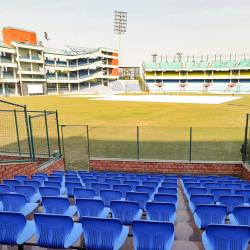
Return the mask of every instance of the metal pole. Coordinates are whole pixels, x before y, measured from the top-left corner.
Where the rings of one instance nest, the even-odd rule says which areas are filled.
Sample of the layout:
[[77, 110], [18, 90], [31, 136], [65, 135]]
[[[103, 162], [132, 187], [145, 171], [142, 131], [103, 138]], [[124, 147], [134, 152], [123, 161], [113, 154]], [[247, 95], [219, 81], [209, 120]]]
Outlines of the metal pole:
[[245, 130], [244, 143], [242, 155], [242, 161], [245, 163], [247, 159], [247, 155], [246, 157], [247, 151], [247, 144], [248, 130], [249, 118], [249, 114], [247, 114], [246, 117], [246, 123]]
[[45, 123], [46, 135], [47, 144], [48, 150], [48, 156], [50, 157], [51, 156], [50, 151], [50, 147], [49, 136], [48, 129], [47, 114], [45, 109], [44, 112], [44, 119]]
[[61, 131], [62, 145], [63, 150], [64, 162], [64, 170], [66, 170], [66, 160], [64, 159], [66, 159], [65, 155], [64, 140], [63, 129], [65, 126], [66, 125], [61, 125]]
[[60, 136], [59, 125], [58, 112], [56, 109], [56, 121], [57, 131], [58, 143], [58, 147], [60, 156], [62, 156], [61, 147]]
[[30, 129], [31, 141], [31, 146], [32, 156], [32, 160], [35, 161], [35, 156], [34, 141], [33, 134], [32, 123], [32, 119], [30, 115], [29, 118]]
[[90, 159], [90, 146], [89, 133], [89, 127], [90, 126], [86, 125], [87, 140], [87, 145], [88, 155], [89, 161]]
[[193, 161], [192, 160], [192, 127], [190, 127], [190, 135], [189, 150], [189, 162]]
[[30, 136], [31, 124], [29, 122], [28, 114], [26, 104], [24, 107], [24, 111], [25, 121], [27, 133], [28, 144], [30, 157], [30, 160], [33, 161], [33, 154], [31, 142], [31, 134]]
[[18, 125], [17, 118], [17, 114], [15, 109], [14, 111], [14, 117], [15, 121], [16, 133], [17, 138], [18, 148], [19, 155], [21, 155], [20, 141], [19, 134]]
[[140, 158], [140, 148], [139, 144], [140, 140], [139, 135], [139, 126], [137, 126], [137, 160], [141, 159]]

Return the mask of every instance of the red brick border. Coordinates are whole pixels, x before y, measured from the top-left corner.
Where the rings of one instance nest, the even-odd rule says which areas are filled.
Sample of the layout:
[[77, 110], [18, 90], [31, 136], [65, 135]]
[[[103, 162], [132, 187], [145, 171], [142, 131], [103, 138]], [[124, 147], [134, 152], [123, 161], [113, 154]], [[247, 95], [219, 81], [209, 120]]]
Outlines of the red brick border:
[[241, 164], [217, 163], [193, 163], [171, 162], [159, 162], [137, 161], [109, 160], [95, 159], [91, 159], [90, 162], [90, 169], [96, 171], [110, 171], [115, 172], [119, 171], [124, 172], [133, 172], [140, 173], [144, 172], [153, 173], [176, 174], [202, 174], [211, 175], [215, 174], [224, 175], [236, 175], [246, 179], [250, 179], [250, 171], [245, 167]]

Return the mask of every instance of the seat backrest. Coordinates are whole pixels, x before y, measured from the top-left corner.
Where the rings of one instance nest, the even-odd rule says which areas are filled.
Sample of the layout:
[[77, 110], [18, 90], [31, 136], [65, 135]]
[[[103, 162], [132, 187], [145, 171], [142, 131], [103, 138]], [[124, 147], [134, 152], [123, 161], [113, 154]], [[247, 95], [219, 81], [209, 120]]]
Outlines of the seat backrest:
[[23, 186], [17, 186], [15, 187], [16, 193], [21, 194], [25, 196], [27, 202], [30, 202], [31, 197], [36, 193], [35, 188], [31, 186], [25, 185], [21, 185]]
[[13, 180], [3, 180], [3, 184], [8, 185], [6, 186], [10, 186], [9, 187], [12, 192], [15, 192], [15, 186], [20, 185], [22, 185], [22, 182], [17, 180], [11, 179]]
[[85, 188], [81, 187], [77, 188], [74, 188], [74, 197], [77, 198], [93, 198], [95, 195], [95, 191], [92, 189]]
[[210, 192], [213, 196], [214, 194], [215, 202], [219, 201], [219, 198], [220, 196], [229, 195], [231, 194], [231, 190], [229, 189], [221, 188], [217, 188], [215, 189], [211, 189]]
[[187, 193], [190, 195], [188, 196], [195, 194], [207, 194], [207, 189], [205, 188], [194, 188], [190, 187], [192, 188], [187, 188]]
[[178, 199], [177, 195], [166, 194], [158, 193], [154, 195], [154, 201], [159, 202], [175, 203], [176, 203]]
[[110, 185], [109, 184], [101, 183], [92, 183], [91, 185], [92, 189], [96, 190], [95, 191], [95, 195], [98, 196], [100, 196], [100, 190], [105, 189], [110, 189]]
[[51, 181], [45, 181], [44, 184], [44, 186], [51, 187], [59, 188], [60, 189], [62, 185], [61, 182]]
[[11, 190], [9, 186], [5, 184], [0, 184], [0, 194], [3, 193], [7, 193], [11, 192]]
[[172, 188], [177, 188], [177, 182], [171, 182], [167, 181], [169, 182], [163, 182], [161, 183], [161, 187]]
[[136, 191], [139, 192], [144, 192], [150, 194], [148, 195], [152, 195], [154, 193], [155, 189], [154, 187], [148, 186], [136, 186]]
[[119, 185], [114, 185], [113, 188], [115, 190], [117, 190], [121, 192], [122, 193], [122, 197], [125, 197], [127, 192], [128, 192], [132, 191], [132, 187], [128, 185], [121, 184]]
[[241, 189], [241, 184], [231, 183], [233, 184], [225, 184], [225, 186], [224, 184], [225, 188], [234, 189]]
[[46, 180], [48, 179], [41, 175], [34, 175], [30, 178], [35, 181], [39, 181], [40, 183], [44, 183], [45, 179]]
[[227, 249], [242, 250], [246, 250], [250, 238], [249, 235], [249, 227], [244, 226], [224, 225], [209, 225], [207, 228], [206, 232], [206, 236], [207, 236], [211, 245], [211, 249]]
[[240, 226], [241, 225], [245, 225], [250, 226], [250, 207], [235, 207], [233, 213], [233, 214], [236, 218]]
[[13, 178], [16, 180], [20, 181], [22, 184], [24, 180], [28, 180], [28, 177], [24, 175], [17, 175]]
[[79, 215], [81, 217], [85, 216], [98, 217], [103, 210], [104, 208], [104, 204], [102, 200], [93, 199], [89, 199], [83, 198], [85, 199], [76, 199], [76, 204]]
[[177, 188], [173, 188], [159, 187], [158, 192], [160, 193], [171, 194], [175, 194], [173, 195], [177, 194]]
[[250, 189], [244, 189], [240, 190], [235, 190], [235, 193], [233, 194], [238, 195], [242, 195], [244, 198], [244, 202], [247, 203], [249, 202], [250, 196]]
[[147, 177], [146, 179], [147, 181], [156, 182], [160, 183], [161, 182], [161, 178], [153, 177]]
[[139, 208], [139, 203], [134, 201], [111, 201], [110, 204], [110, 208], [112, 212], [112, 217], [121, 220], [122, 224], [129, 225], [131, 224], [134, 219], [136, 215], [139, 211], [140, 207]]
[[88, 249], [114, 249], [116, 238], [117, 240], [120, 235], [122, 230], [122, 226], [121, 222], [117, 219], [110, 219], [97, 218], [83, 217], [81, 220], [83, 229], [83, 233], [85, 241], [86, 247]]
[[61, 177], [49, 176], [48, 179], [48, 181], [53, 182], [61, 182], [62, 180], [62, 178]]
[[62, 171], [57, 170], [52, 172], [54, 173], [52, 174], [57, 174], [63, 176], [64, 174], [64, 172]]
[[36, 234], [38, 239], [37, 242], [38, 246], [48, 248], [64, 248], [64, 245], [65, 241], [72, 230], [74, 225], [73, 221], [70, 217], [66, 216], [58, 215], [38, 214], [34, 214], [34, 218], [36, 226]]
[[149, 199], [150, 197], [148, 193], [140, 192], [127, 192], [126, 196], [126, 200], [130, 201], [134, 201], [138, 202], [141, 209], [144, 209], [146, 203]]
[[123, 181], [123, 184], [126, 184], [132, 187], [133, 190], [135, 190], [135, 187], [141, 184], [140, 183], [139, 181], [135, 181], [134, 179], [134, 181], [130, 180], [125, 181], [127, 180]]
[[64, 214], [67, 209], [69, 208], [70, 204], [68, 198], [60, 197], [43, 197], [42, 200], [42, 204], [44, 208], [46, 214], [60, 214], [58, 215]]
[[214, 197], [213, 195], [209, 195], [205, 194], [198, 195], [194, 194], [196, 195], [191, 195], [190, 199], [191, 203], [195, 206], [199, 204], [214, 204]]
[[7, 245], [15, 245], [17, 244], [17, 240], [20, 235], [25, 227], [26, 223], [26, 219], [25, 219], [24, 215], [23, 215], [19, 213], [7, 212], [0, 212], [0, 244]]
[[105, 183], [112, 185], [110, 186], [116, 185], [121, 183], [121, 181], [120, 180], [112, 179], [105, 179]]
[[100, 190], [100, 196], [104, 203], [104, 205], [109, 207], [110, 206], [110, 202], [113, 200], [121, 200], [122, 196], [121, 192], [116, 190]]
[[73, 196], [74, 194], [74, 189], [76, 188], [83, 187], [82, 184], [83, 183], [77, 182], [65, 182], [65, 186], [67, 190], [67, 194], [70, 196]]
[[67, 182], [79, 182], [80, 184], [81, 180], [81, 179], [77, 177], [66, 177], [65, 180]]
[[156, 188], [160, 185], [159, 184], [158, 182], [150, 181], [144, 181], [143, 180], [142, 185], [146, 186], [150, 186]]
[[134, 243], [135, 250], [154, 249], [158, 249], [165, 250], [170, 249], [172, 248], [172, 244], [174, 237], [174, 227], [172, 223], [163, 222], [143, 221], [134, 221], [132, 224], [133, 239]]
[[82, 182], [83, 182], [86, 188], [91, 188], [92, 183], [96, 183], [97, 181], [97, 179], [92, 177], [91, 178], [87, 177], [89, 178], [85, 177], [83, 179], [82, 177]]
[[169, 222], [171, 218], [175, 213], [176, 212], [176, 208], [174, 204], [173, 203], [151, 202], [147, 202], [146, 205], [147, 217], [148, 215], [149, 220], [161, 221], [165, 221]]
[[37, 192], [39, 188], [42, 184], [38, 181], [32, 180], [24, 180], [24, 185], [26, 185], [34, 187]]
[[51, 196], [55, 197], [60, 196], [60, 189], [55, 187], [52, 187], [46, 186], [44, 187], [39, 187], [39, 191], [42, 197], [47, 196]]
[[18, 194], [8, 193], [10, 194], [0, 194], [0, 199], [2, 202], [3, 207], [3, 211], [16, 212], [20, 212], [20, 210], [24, 207], [26, 203], [26, 199], [24, 195]]
[[243, 205], [244, 201], [244, 197], [240, 195], [230, 195], [226, 196], [220, 196], [219, 201], [222, 204], [227, 206], [229, 214], [230, 213], [233, 211], [234, 207]]
[[184, 183], [184, 186], [186, 189], [191, 188], [198, 188], [202, 186], [200, 183], [194, 182], [187, 182], [189, 183]]
[[244, 189], [250, 189], [250, 184], [245, 184], [244, 187]]
[[201, 225], [201, 228], [205, 228], [210, 224], [223, 224], [225, 223], [225, 219], [227, 215], [227, 210], [226, 206], [220, 205], [208, 205], [202, 204], [196, 206], [194, 213], [195, 214], [199, 217]]
[[214, 189], [220, 188], [223, 186], [221, 184], [217, 183], [203, 183], [203, 186], [209, 190]]

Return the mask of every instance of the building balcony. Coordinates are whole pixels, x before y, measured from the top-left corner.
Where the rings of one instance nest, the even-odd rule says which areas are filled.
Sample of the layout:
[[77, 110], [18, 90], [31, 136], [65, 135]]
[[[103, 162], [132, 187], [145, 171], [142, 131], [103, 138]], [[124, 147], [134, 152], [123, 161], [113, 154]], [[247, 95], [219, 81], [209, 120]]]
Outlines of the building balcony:
[[38, 63], [42, 63], [43, 65], [44, 61], [42, 58], [36, 57], [32, 57], [32, 58], [24, 56], [20, 56], [16, 58], [17, 61], [22, 62], [27, 62]]
[[44, 71], [38, 71], [24, 70], [19, 70], [18, 73], [19, 74], [36, 75], [45, 75], [46, 72]]

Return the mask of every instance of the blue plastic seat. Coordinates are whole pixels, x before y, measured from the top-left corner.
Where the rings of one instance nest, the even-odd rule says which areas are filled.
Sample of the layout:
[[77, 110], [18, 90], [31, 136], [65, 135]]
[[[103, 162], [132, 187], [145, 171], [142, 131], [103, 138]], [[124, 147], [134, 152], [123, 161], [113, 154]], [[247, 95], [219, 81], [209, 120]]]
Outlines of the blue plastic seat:
[[247, 250], [249, 239], [250, 241], [249, 227], [244, 226], [224, 225], [209, 225], [206, 231], [202, 233], [202, 242], [205, 250]]
[[38, 214], [34, 214], [34, 218], [36, 226], [37, 236], [37, 244], [39, 247], [52, 248], [69, 248], [79, 239], [82, 234], [82, 225], [79, 223], [74, 223], [72, 219], [68, 216], [58, 215]]
[[154, 194], [155, 190], [155, 188], [150, 186], [136, 186], [136, 192], [141, 192], [148, 193], [150, 197]]
[[111, 201], [110, 204], [110, 208], [112, 213], [112, 217], [115, 218], [119, 219], [124, 225], [131, 225], [131, 223], [135, 220], [140, 220], [142, 215], [142, 209], [140, 209], [139, 204], [138, 202], [130, 201]]
[[39, 181], [42, 185], [46, 179], [47, 180], [44, 176], [40, 175], [33, 175], [31, 178], [32, 180], [37, 181]]
[[250, 184], [245, 184], [244, 187], [244, 189], [250, 189]]
[[82, 224], [83, 232], [85, 243], [87, 249], [100, 250], [108, 249], [117, 250], [121, 249], [127, 238], [129, 230], [127, 226], [123, 226], [119, 219], [115, 219], [93, 218], [87, 217], [83, 217], [81, 220]]
[[153, 250], [157, 249], [164, 250], [168, 250], [172, 249], [175, 234], [174, 233], [174, 227], [172, 223], [165, 222], [145, 221], [134, 221], [132, 224], [133, 239], [134, 245], [134, 250]]
[[221, 188], [217, 188], [215, 189], [211, 189], [210, 193], [214, 196], [215, 200], [215, 202], [218, 202], [220, 197], [220, 196], [231, 195], [231, 190], [229, 189]]
[[93, 217], [106, 218], [108, 215], [110, 211], [110, 209], [104, 206], [104, 204], [102, 200], [98, 199], [89, 199], [83, 198], [85, 199], [76, 199], [76, 205], [79, 217], [89, 216]]
[[71, 196], [71, 198], [74, 194], [74, 189], [77, 188], [83, 187], [82, 183], [78, 182], [65, 182], [65, 186], [67, 191], [68, 196]]
[[236, 225], [243, 225], [250, 226], [250, 207], [235, 207], [233, 211], [233, 213], [229, 214], [229, 219], [231, 224]]
[[44, 184], [44, 186], [49, 187], [53, 187], [58, 188], [60, 189], [60, 193], [63, 194], [67, 193], [66, 192], [66, 188], [63, 186], [62, 186], [61, 182], [49, 181], [45, 181]]
[[95, 178], [82, 178], [82, 184], [83, 182], [86, 188], [91, 188], [92, 183], [97, 183], [97, 179]]
[[210, 189], [215, 189], [222, 188], [222, 185], [218, 183], [203, 183], [203, 185], [208, 191], [209, 192], [212, 190]]
[[128, 185], [121, 184], [119, 185], [115, 185], [114, 184], [113, 189], [121, 192], [122, 193], [122, 197], [125, 197], [127, 192], [128, 192], [132, 191], [132, 187]]
[[167, 194], [157, 193], [159, 194], [155, 194], [154, 197], [154, 201], [159, 202], [161, 202], [174, 203], [177, 208], [178, 203], [178, 199], [177, 195], [173, 195]]
[[112, 179], [106, 179], [105, 182], [106, 183], [110, 185], [110, 186], [117, 185], [118, 185], [122, 182], [120, 180]]
[[167, 181], [161, 183], [161, 187], [170, 188], [177, 188], [177, 182], [170, 182], [168, 181], [166, 182]]
[[57, 174], [63, 176], [64, 176], [64, 171], [56, 170], [55, 171], [54, 170], [52, 174]]
[[127, 180], [123, 181], [123, 184], [131, 186], [133, 191], [135, 191], [136, 186], [139, 186], [140, 184], [140, 182], [138, 181], [134, 181]]
[[148, 220], [161, 221], [170, 222], [174, 224], [176, 220], [176, 209], [175, 204], [171, 203], [155, 202], [150, 202], [146, 203], [147, 218]]
[[28, 202], [33, 203], [40, 202], [41, 198], [41, 194], [40, 196], [39, 192], [36, 192], [35, 188], [31, 186], [25, 185], [21, 185], [23, 186], [17, 186], [15, 187], [16, 193], [24, 195], [27, 201]]
[[135, 201], [139, 203], [139, 207], [143, 210], [145, 209], [145, 205], [147, 201], [148, 202], [150, 198], [150, 195], [148, 193], [138, 192], [128, 192], [126, 195], [126, 200], [131, 201]]
[[0, 244], [7, 245], [22, 245], [27, 241], [32, 238], [36, 231], [35, 223], [32, 221], [27, 221], [25, 217], [25, 216], [20, 213], [8, 212], [0, 212]]
[[3, 184], [7, 185], [8, 186], [9, 186], [11, 192], [15, 192], [15, 186], [20, 185], [22, 185], [22, 182], [18, 180], [10, 179], [12, 180], [3, 180]]
[[79, 187], [81, 188], [74, 188], [74, 195], [75, 199], [80, 198], [94, 198], [95, 196], [95, 191], [92, 189], [85, 188]]
[[72, 217], [77, 211], [76, 206], [72, 205], [70, 205], [70, 202], [68, 198], [62, 197], [43, 197], [42, 200], [42, 204], [44, 208], [44, 213], [48, 214], [52, 214], [63, 215]]
[[196, 207], [193, 215], [196, 226], [200, 229], [205, 229], [208, 225], [213, 224], [224, 224], [227, 214], [227, 207], [222, 205], [197, 205]]
[[42, 186], [42, 183], [38, 182], [40, 181], [28, 180], [24, 180], [24, 185], [26, 185], [34, 187], [35, 191], [37, 192], [38, 191], [40, 186]]
[[207, 194], [207, 189], [205, 188], [195, 188], [189, 187], [191, 188], [187, 188], [186, 193], [187, 199], [190, 199], [190, 196], [193, 195], [203, 194]]
[[158, 182], [148, 181], [144, 181], [143, 180], [142, 185], [146, 186], [150, 186], [155, 188], [156, 189], [159, 185], [159, 183]]
[[24, 179], [25, 180], [28, 180], [28, 177], [24, 175], [17, 175], [13, 178], [16, 180], [17, 180], [23, 184]]
[[214, 196], [212, 195], [205, 195], [207, 194], [203, 195], [203, 194], [201, 195], [191, 195], [189, 201], [189, 205], [190, 209], [192, 212], [192, 213], [194, 212], [197, 205], [201, 205], [202, 203], [202, 205], [206, 204], [206, 205], [210, 204], [214, 204]]
[[176, 195], [178, 191], [177, 188], [173, 188], [159, 187], [158, 190], [159, 193], [169, 194]]
[[227, 206], [227, 211], [228, 213], [232, 213], [235, 207], [238, 206], [243, 206], [244, 204], [244, 197], [239, 195], [230, 195], [228, 196], [220, 196], [218, 204]]
[[11, 191], [11, 189], [8, 185], [4, 184], [0, 184], [0, 194], [3, 193], [10, 193]]
[[101, 183], [93, 183], [92, 182], [91, 187], [95, 192], [95, 195], [98, 196], [100, 196], [100, 190], [105, 189], [110, 189], [110, 185], [109, 184]]
[[39, 187], [39, 190], [41, 197], [51, 196], [53, 197], [57, 197], [61, 196], [60, 189], [55, 187], [50, 187], [46, 186], [44, 187]]
[[76, 182], [81, 183], [81, 179], [77, 177], [66, 177], [65, 180], [65, 182]]
[[241, 184], [231, 183], [233, 184], [227, 184], [223, 185], [226, 187], [224, 188], [230, 188], [228, 189], [234, 190], [238, 189], [238, 190], [242, 188]]
[[148, 177], [147, 176], [146, 181], [156, 182], [160, 183], [162, 180], [162, 178], [154, 177]]
[[108, 207], [110, 206], [110, 202], [113, 200], [121, 200], [122, 198], [122, 193], [120, 191], [112, 190], [100, 190], [100, 196], [102, 200], [103, 201], [105, 206]]
[[234, 192], [235, 195], [240, 195], [244, 197], [244, 203], [249, 203], [250, 197], [250, 189], [242, 189], [240, 190], [235, 190], [235, 194]]
[[42, 172], [38, 172], [34, 175], [39, 176], [43, 176], [46, 181], [48, 177], [48, 174]]
[[25, 216], [29, 215], [31, 213], [38, 207], [38, 203], [28, 203], [24, 195], [11, 193], [9, 194], [0, 194], [0, 201], [1, 199], [0, 206], [0, 211], [13, 212], [17, 212], [22, 214]]
[[63, 180], [61, 176], [56, 176], [58, 177], [53, 176], [49, 176], [47, 181], [54, 182], [60, 182], [60, 184]]

